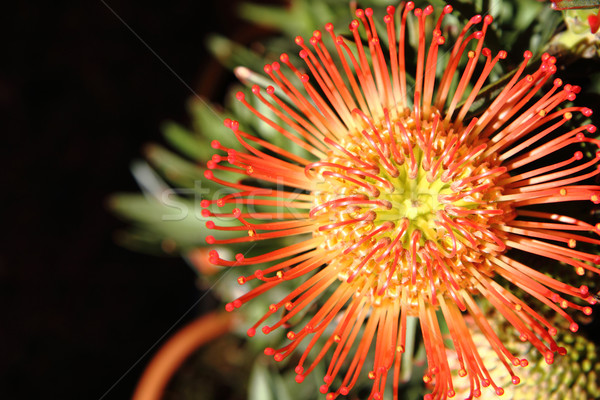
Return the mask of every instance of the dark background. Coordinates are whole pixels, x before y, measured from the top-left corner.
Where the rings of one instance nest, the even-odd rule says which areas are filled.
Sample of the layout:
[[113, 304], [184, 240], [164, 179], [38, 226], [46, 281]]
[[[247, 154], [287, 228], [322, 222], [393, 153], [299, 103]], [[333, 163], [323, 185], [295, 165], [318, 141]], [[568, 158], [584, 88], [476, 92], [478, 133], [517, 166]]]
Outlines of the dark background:
[[[117, 229], [126, 225], [108, 213], [105, 202], [112, 192], [138, 190], [128, 168], [132, 159], [141, 157], [143, 143], [162, 140], [159, 126], [167, 119], [186, 124], [185, 101], [194, 94], [100, 1], [86, 2], [73, 1], [33, 5], [23, 1], [3, 6], [1, 21], [0, 102], [2, 134], [2, 250], [0, 258], [0, 398], [63, 398], [116, 399], [129, 398], [145, 365], [160, 346], [152, 347], [173, 326], [172, 333], [198, 313], [202, 303], [174, 325], [201, 296], [195, 286], [195, 274], [181, 259], [146, 256], [118, 247], [112, 238]], [[198, 94], [217, 99], [230, 77], [219, 74], [219, 68], [207, 54], [203, 38], [206, 32], [218, 31], [234, 37], [240, 23], [233, 17], [234, 2], [208, 2], [189, 0], [151, 3], [143, 1], [105, 0], [108, 5]]]

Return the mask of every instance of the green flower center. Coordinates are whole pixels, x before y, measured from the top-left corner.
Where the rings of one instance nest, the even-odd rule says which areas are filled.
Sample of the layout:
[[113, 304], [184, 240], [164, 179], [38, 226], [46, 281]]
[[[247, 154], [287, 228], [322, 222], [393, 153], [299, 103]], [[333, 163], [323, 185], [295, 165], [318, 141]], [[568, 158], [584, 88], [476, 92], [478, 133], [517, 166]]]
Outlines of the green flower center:
[[488, 229], [510, 215], [494, 201], [501, 193], [495, 183], [504, 173], [495, 160], [478, 158], [486, 147], [478, 143], [460, 143], [465, 127], [443, 126], [435, 111], [417, 127], [411, 115], [403, 114], [396, 119], [390, 136], [391, 123], [372, 124], [367, 130], [350, 134], [339, 142], [342, 148], [331, 151], [327, 159], [311, 164], [308, 169], [317, 182], [313, 194], [315, 206], [310, 215], [317, 220], [319, 227], [313, 236], [325, 238], [321, 246], [329, 252], [340, 252], [331, 263], [339, 270], [338, 279], [357, 285], [357, 291], [368, 285], [375, 304], [401, 295], [403, 290], [407, 292], [415, 313], [420, 299], [426, 298], [435, 305], [437, 295], [446, 294], [452, 285], [452, 290], [473, 289], [471, 267], [486, 274], [490, 269], [484, 255], [505, 251]]

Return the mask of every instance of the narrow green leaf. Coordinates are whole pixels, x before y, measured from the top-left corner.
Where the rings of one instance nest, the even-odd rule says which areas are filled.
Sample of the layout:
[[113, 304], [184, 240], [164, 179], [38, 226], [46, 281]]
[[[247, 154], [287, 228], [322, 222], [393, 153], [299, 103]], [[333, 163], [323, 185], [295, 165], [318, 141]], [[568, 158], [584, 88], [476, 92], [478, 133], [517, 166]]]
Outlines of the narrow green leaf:
[[[221, 112], [207, 102], [192, 98], [188, 105], [189, 111], [192, 117], [193, 130], [198, 133], [198, 140], [201, 140], [206, 145], [210, 146], [212, 140], [217, 140], [225, 146], [229, 148], [241, 150], [243, 147], [236, 138], [234, 134], [228, 128], [224, 126], [223, 120], [229, 116]], [[215, 151], [211, 148], [212, 151], [211, 156]]]
[[162, 130], [167, 141], [175, 148], [183, 154], [193, 159], [200, 161], [205, 161], [209, 159], [214, 152], [209, 141], [200, 139], [186, 128], [174, 122], [167, 122], [163, 124]]
[[172, 184], [178, 188], [194, 188], [198, 186], [200, 181], [206, 181], [203, 174], [204, 170], [201, 166], [184, 159], [177, 154], [170, 151], [161, 146], [154, 144], [150, 144], [145, 149], [145, 154], [149, 163], [154, 166], [162, 176]]
[[264, 59], [246, 47], [232, 41], [222, 35], [212, 34], [207, 37], [206, 44], [210, 52], [225, 66], [231, 69], [238, 66], [257, 66], [264, 63]]
[[269, 376], [267, 369], [263, 366], [260, 361], [255, 362], [255, 363], [250, 376], [248, 392], [248, 400], [274, 400], [273, 395], [271, 389], [272, 385], [272, 381]]

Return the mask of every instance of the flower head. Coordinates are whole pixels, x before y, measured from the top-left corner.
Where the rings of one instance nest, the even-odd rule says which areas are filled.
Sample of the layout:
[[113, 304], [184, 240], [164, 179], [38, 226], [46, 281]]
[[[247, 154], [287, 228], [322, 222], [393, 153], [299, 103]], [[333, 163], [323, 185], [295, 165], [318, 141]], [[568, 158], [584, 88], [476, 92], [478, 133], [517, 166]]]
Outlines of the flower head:
[[[489, 106], [474, 118], [471, 109], [492, 68], [507, 55], [503, 50], [494, 55], [483, 44], [492, 17], [473, 16], [451, 44], [442, 32], [443, 17], [453, 11], [451, 6], [444, 7], [435, 19], [432, 5], [420, 10], [410, 1], [399, 11], [390, 5], [383, 19], [385, 31], [377, 31], [372, 9], [356, 10], [357, 19], [350, 23], [351, 38], [337, 36], [331, 23], [306, 41], [296, 37], [304, 67], [294, 64], [286, 53], [263, 69], [273, 83], [266, 87], [252, 86], [253, 99], [240, 92], [236, 98], [283, 139], [271, 142], [244, 131], [236, 120], [224, 121], [247, 151], [234, 151], [216, 141], [211, 145], [219, 151], [208, 164], [206, 178], [233, 189], [231, 193], [216, 200], [202, 200], [204, 216], [237, 219], [237, 225], [208, 221], [209, 229], [240, 231], [239, 237], [220, 239], [208, 235], [207, 243], [220, 245], [283, 238], [294, 239], [287, 245], [257, 256], [236, 255], [234, 260], [223, 260], [214, 249], [209, 256], [213, 263], [226, 266], [267, 265], [238, 280], [241, 285], [258, 279], [260, 284], [226, 306], [230, 311], [286, 281], [298, 281], [297, 287], [275, 304], [247, 332], [252, 337], [260, 326], [265, 334], [279, 328], [287, 329], [288, 344], [278, 349], [268, 348], [264, 351], [279, 361], [289, 356], [302, 342], [308, 343], [295, 369], [300, 383], [325, 356], [329, 362], [321, 390], [330, 399], [349, 393], [362, 372], [374, 381], [370, 399], [382, 398], [390, 373], [396, 399], [402, 360], [407, 344], [407, 327], [418, 318], [429, 363], [423, 380], [434, 389], [427, 399], [453, 397], [452, 373], [446, 355], [448, 345], [457, 353], [459, 375], [468, 381], [471, 395], [479, 396], [483, 387], [491, 386], [498, 395], [504, 391], [494, 382], [481, 358], [463, 316], [469, 313], [516, 385], [520, 381], [513, 369], [528, 362], [508, 351], [485, 318], [476, 300], [485, 296], [525, 341], [529, 341], [551, 364], [556, 353], [565, 353], [553, 339], [557, 329], [535, 310], [498, 282], [506, 281], [565, 317], [574, 332], [579, 327], [564, 309], [572, 308], [589, 315], [591, 308], [572, 301], [574, 297], [592, 304], [596, 302], [585, 285], [575, 286], [554, 279], [512, 258], [511, 248], [572, 266], [578, 274], [599, 273], [600, 256], [576, 249], [580, 242], [599, 245], [600, 227], [562, 214], [562, 203], [577, 201], [600, 203], [600, 187], [584, 182], [599, 174], [600, 151], [587, 161], [582, 151], [568, 150], [580, 143], [598, 147], [599, 141], [585, 136], [597, 128], [589, 125], [566, 129], [575, 112], [590, 116], [591, 109], [573, 106], [557, 109], [562, 103], [573, 100], [581, 88], [550, 79], [556, 70], [555, 59], [545, 53], [537, 70], [525, 75], [530, 52]], [[415, 68], [407, 65], [407, 20], [415, 17], [419, 35]], [[440, 320], [445, 322], [452, 344], [446, 344]], [[571, 152], [558, 163], [550, 155]], [[320, 308], [314, 313], [308, 306], [319, 300]], [[443, 53], [448, 57], [443, 66], [437, 63]], [[535, 207], [550, 204], [555, 211]]]

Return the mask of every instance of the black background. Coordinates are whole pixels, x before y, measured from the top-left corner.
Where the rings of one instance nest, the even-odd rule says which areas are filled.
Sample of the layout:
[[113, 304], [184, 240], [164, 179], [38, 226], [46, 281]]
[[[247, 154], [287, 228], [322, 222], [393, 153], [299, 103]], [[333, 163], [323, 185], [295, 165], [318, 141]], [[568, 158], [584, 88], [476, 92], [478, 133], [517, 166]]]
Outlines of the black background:
[[[161, 141], [160, 124], [168, 119], [186, 124], [185, 101], [194, 94], [100, 1], [75, 2], [15, 3], [3, 7], [1, 21], [0, 102], [2, 134], [2, 248], [0, 263], [0, 398], [91, 398], [119, 399], [129, 398], [144, 367], [160, 344], [143, 356], [199, 298], [194, 272], [180, 259], [151, 257], [131, 252], [116, 245], [112, 237], [117, 229], [126, 225], [107, 212], [106, 199], [113, 192], [138, 190], [128, 168], [132, 159], [141, 157], [143, 143]], [[207, 55], [203, 39], [206, 32], [218, 31], [234, 37], [240, 25], [233, 15], [234, 2], [206, 2], [190, 0], [151, 3], [139, 1], [105, 0], [108, 5], [198, 94], [214, 98], [223, 91], [228, 79]], [[172, 331], [191, 319], [199, 310], [193, 309]]]

